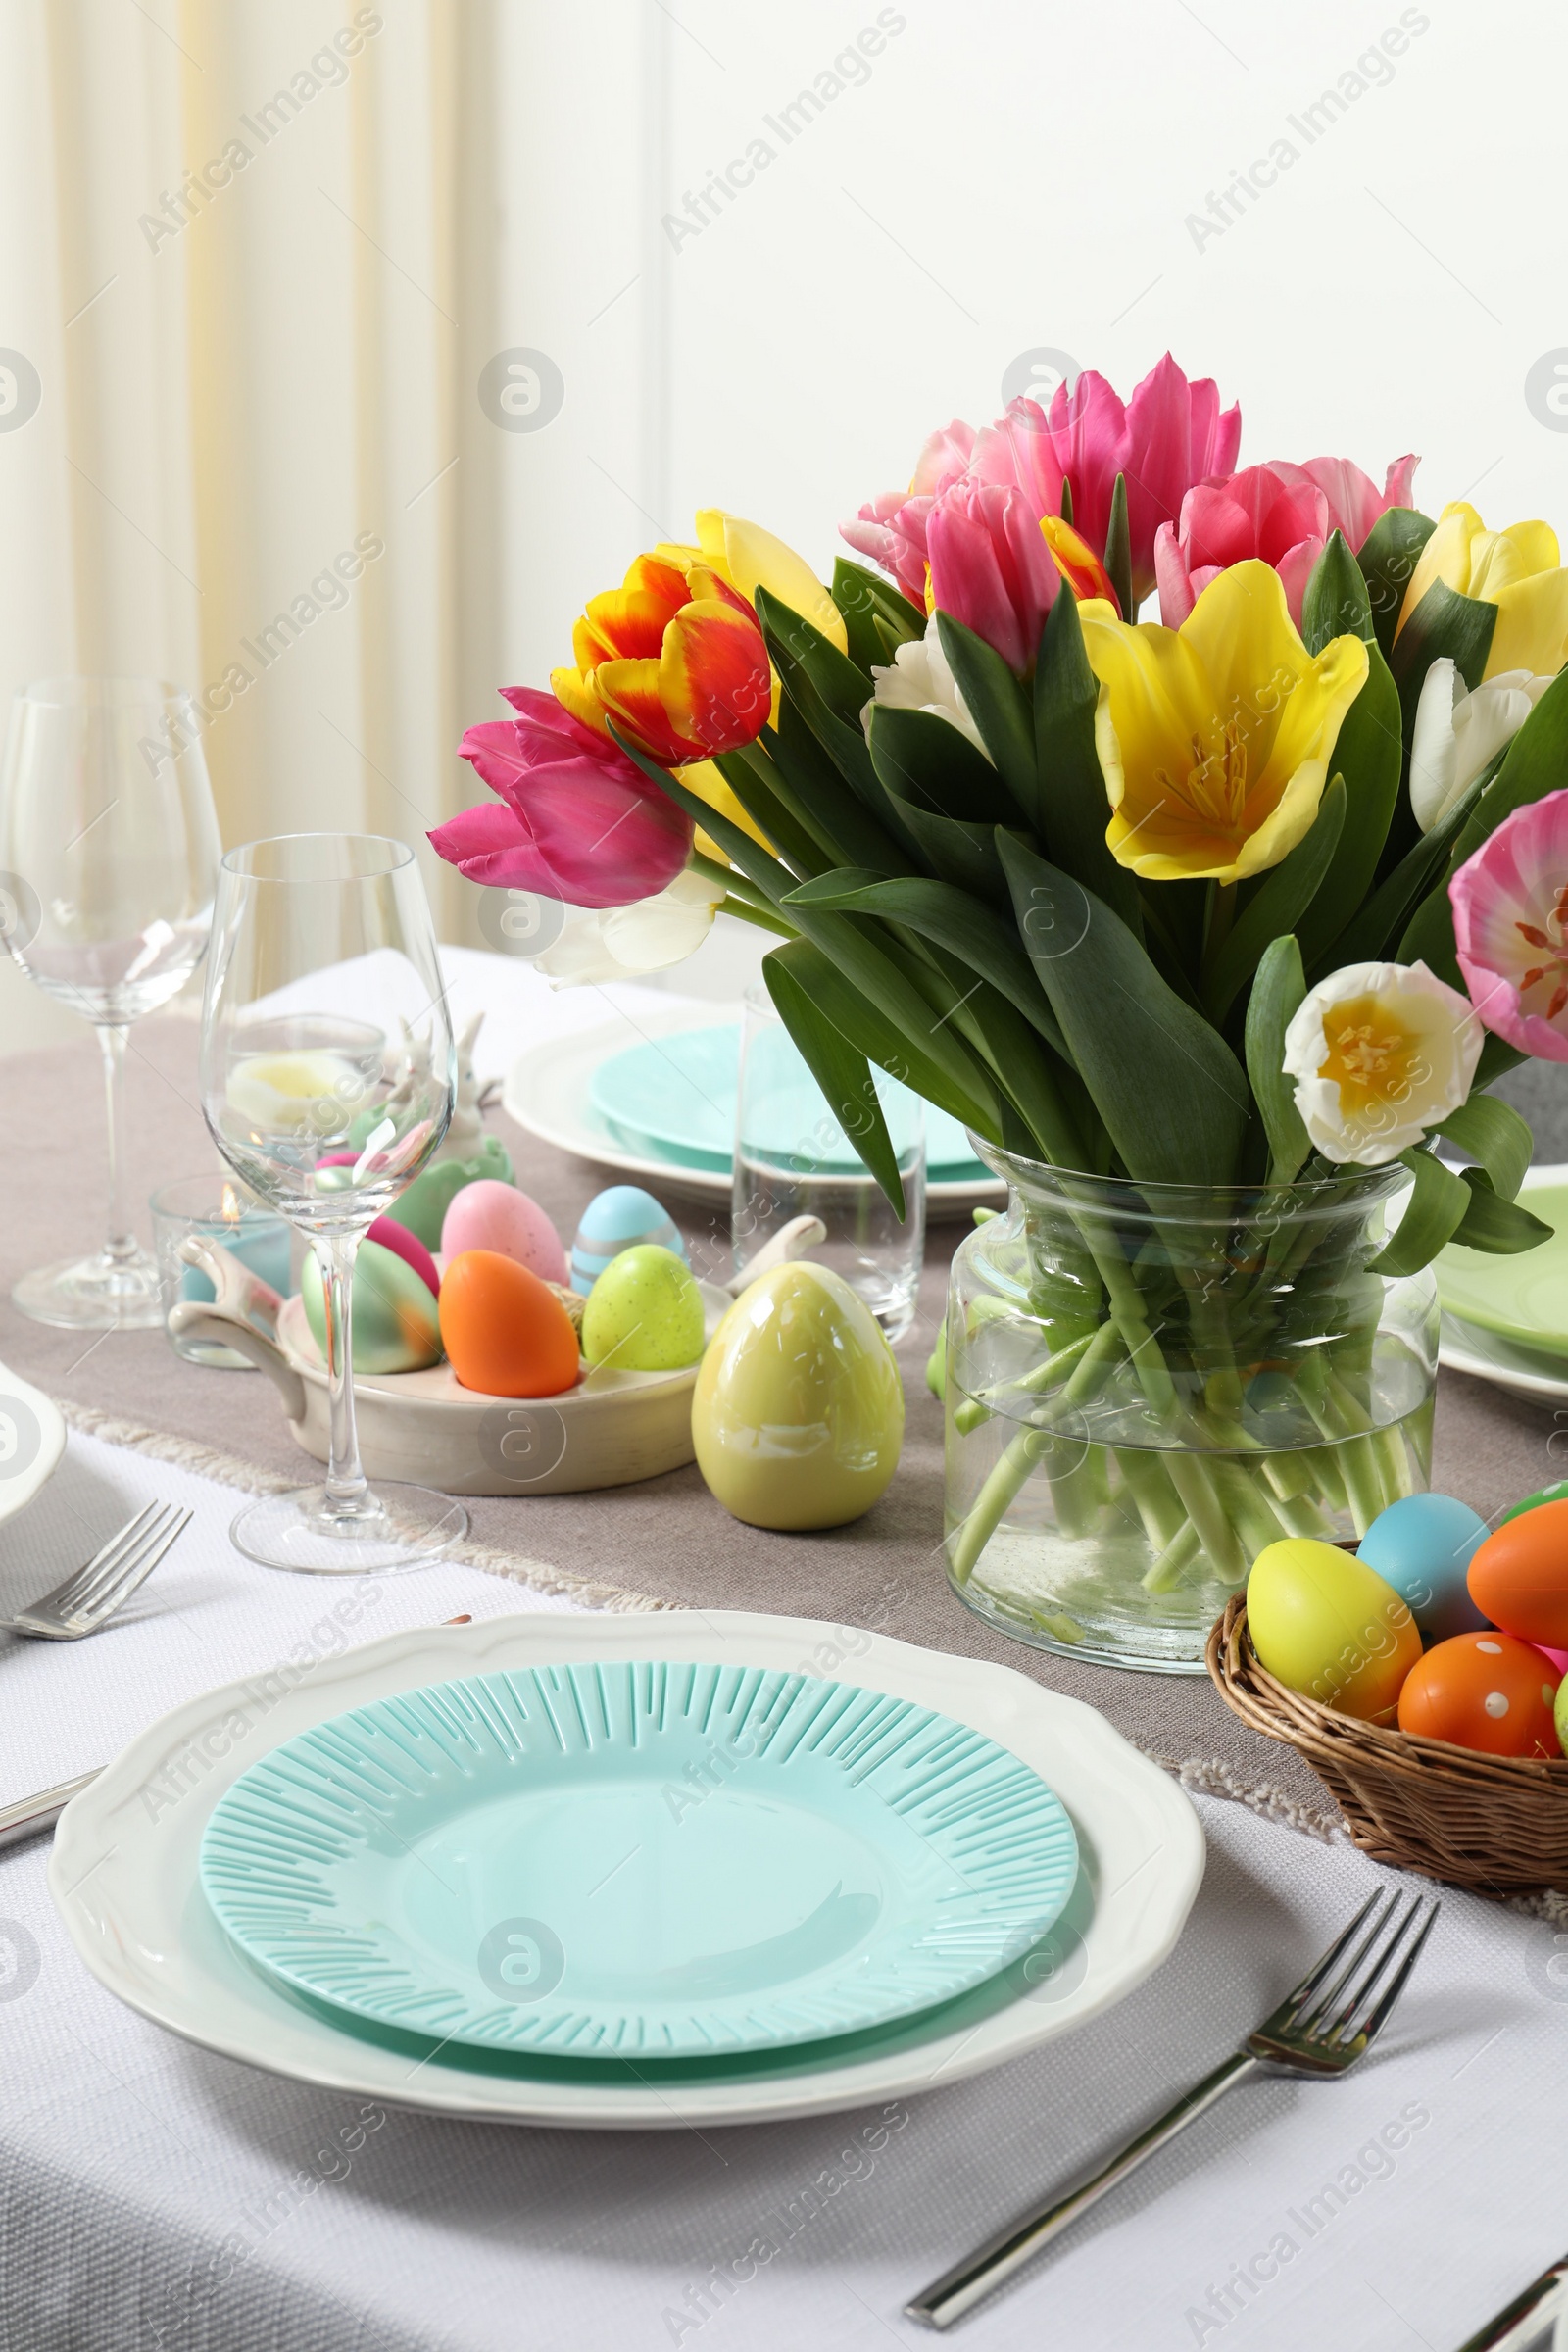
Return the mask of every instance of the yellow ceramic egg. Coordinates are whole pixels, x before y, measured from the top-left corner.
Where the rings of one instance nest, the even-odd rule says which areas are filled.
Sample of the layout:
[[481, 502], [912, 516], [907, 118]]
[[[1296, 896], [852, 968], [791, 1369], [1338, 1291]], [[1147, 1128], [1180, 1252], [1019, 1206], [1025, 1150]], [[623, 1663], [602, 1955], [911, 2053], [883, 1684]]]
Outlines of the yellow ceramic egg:
[[1393, 1587], [1348, 1552], [1316, 1539], [1291, 1538], [1267, 1545], [1254, 1562], [1247, 1588], [1247, 1625], [1259, 1660], [1278, 1681], [1335, 1710], [1368, 1721], [1394, 1724], [1402, 1681], [1422, 1655], [1422, 1640], [1408, 1606]]
[[844, 1525], [865, 1513], [884, 1493], [898, 1463], [904, 1429], [904, 1387], [890, 1348], [872, 1313], [847, 1283], [827, 1269], [800, 1260], [777, 1267], [751, 1285], [728, 1310], [704, 1357], [693, 1399], [693, 1434], [697, 1462], [711, 1492], [734, 1516], [750, 1524], [783, 1532]]

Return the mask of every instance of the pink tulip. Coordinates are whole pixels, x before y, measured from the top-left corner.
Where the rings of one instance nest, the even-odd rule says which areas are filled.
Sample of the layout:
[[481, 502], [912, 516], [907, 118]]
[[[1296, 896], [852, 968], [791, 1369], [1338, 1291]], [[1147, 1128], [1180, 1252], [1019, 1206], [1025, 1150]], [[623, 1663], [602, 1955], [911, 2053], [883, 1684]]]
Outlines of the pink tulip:
[[1458, 963], [1475, 1010], [1485, 1026], [1530, 1056], [1568, 1063], [1568, 790], [1560, 790], [1525, 805], [1504, 819], [1449, 882]]
[[1026, 499], [1017, 489], [977, 483], [966, 476], [936, 496], [927, 526], [931, 604], [962, 622], [993, 647], [1017, 674], [1033, 666], [1045, 618], [1061, 585], [1061, 575]]
[[1304, 590], [1332, 528], [1328, 498], [1302, 468], [1269, 464], [1193, 486], [1182, 503], [1179, 530], [1168, 523], [1161, 526], [1154, 547], [1162, 622], [1178, 629], [1190, 613], [1199, 595], [1220, 571], [1248, 559], [1261, 559], [1281, 575], [1292, 619], [1299, 628]]
[[904, 595], [921, 610], [925, 610], [927, 569], [926, 528], [935, 493], [966, 472], [975, 439], [974, 428], [956, 418], [931, 434], [922, 448], [907, 491], [884, 492], [861, 506], [856, 518], [841, 525], [841, 536], [858, 553], [864, 554], [890, 574]]
[[589, 909], [622, 906], [662, 891], [685, 865], [693, 838], [693, 822], [608, 738], [575, 719], [550, 693], [510, 687], [502, 692], [520, 716], [468, 728], [459, 750], [501, 800], [470, 808], [428, 834], [436, 853], [479, 884], [528, 889]]
[[1163, 524], [1155, 539], [1154, 558], [1162, 620], [1168, 628], [1181, 626], [1197, 598], [1219, 571], [1247, 559], [1261, 559], [1282, 576], [1292, 619], [1299, 628], [1306, 585], [1332, 530], [1340, 529], [1352, 549], [1358, 551], [1379, 515], [1390, 506], [1408, 503], [1416, 458], [1408, 455], [1390, 464], [1383, 494], [1363, 471], [1347, 459], [1319, 458], [1300, 466], [1278, 461], [1195, 484], [1182, 503], [1179, 527]]
[[1110, 384], [1094, 371], [1085, 371], [1071, 390], [1058, 384], [1047, 420], [1056, 458], [1071, 486], [1074, 525], [1095, 548], [1103, 549], [1116, 474], [1126, 475], [1134, 603], [1141, 603], [1155, 585], [1155, 537], [1162, 525], [1174, 522], [1192, 484], [1233, 468], [1241, 435], [1240, 405], [1222, 411], [1213, 379], [1189, 380], [1168, 351], [1124, 405]]

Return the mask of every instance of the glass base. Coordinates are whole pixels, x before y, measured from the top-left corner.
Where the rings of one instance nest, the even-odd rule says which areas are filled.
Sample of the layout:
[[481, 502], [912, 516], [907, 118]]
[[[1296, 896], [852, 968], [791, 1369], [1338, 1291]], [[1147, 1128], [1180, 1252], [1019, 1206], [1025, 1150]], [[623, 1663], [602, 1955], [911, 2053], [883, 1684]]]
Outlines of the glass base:
[[1027, 1644], [1081, 1662], [1171, 1676], [1205, 1677], [1207, 1633], [1229, 1593], [1195, 1598], [1179, 1614], [1167, 1604], [1116, 1610], [1069, 1589], [1066, 1599], [1057, 1592], [1042, 1594], [1033, 1606], [1015, 1585], [1000, 1590], [984, 1582], [978, 1572], [968, 1583], [959, 1583], [950, 1572], [950, 1586], [962, 1604], [990, 1627]]
[[240, 1513], [230, 1528], [231, 1541], [242, 1554], [263, 1566], [317, 1575], [359, 1575], [416, 1569], [441, 1557], [469, 1528], [466, 1510], [450, 1497], [415, 1485], [380, 1484], [366, 1494], [364, 1510], [352, 1517], [328, 1510], [324, 1485], [257, 1500]]
[[24, 1276], [11, 1291], [14, 1303], [31, 1319], [56, 1327], [102, 1330], [162, 1328], [165, 1321], [158, 1266], [153, 1254], [139, 1248], [128, 1257], [114, 1257], [105, 1251], [83, 1259], [60, 1261]]

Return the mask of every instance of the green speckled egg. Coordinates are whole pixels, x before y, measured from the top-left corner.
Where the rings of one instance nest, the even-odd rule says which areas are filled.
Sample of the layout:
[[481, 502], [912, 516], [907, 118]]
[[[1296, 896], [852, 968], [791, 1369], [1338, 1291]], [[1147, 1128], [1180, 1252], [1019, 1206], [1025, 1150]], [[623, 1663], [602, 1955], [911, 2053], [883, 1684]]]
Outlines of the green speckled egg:
[[632, 1248], [616, 1255], [595, 1281], [584, 1310], [581, 1340], [583, 1354], [590, 1367], [605, 1365], [618, 1370], [666, 1371], [688, 1367], [703, 1354], [706, 1318], [701, 1292], [688, 1266], [668, 1249], [651, 1244]]
[[[383, 1374], [421, 1369], [438, 1361], [442, 1353], [436, 1298], [404, 1258], [379, 1244], [368, 1241], [361, 1243], [356, 1261], [352, 1306], [352, 1367], [357, 1374]], [[313, 1251], [305, 1259], [301, 1290], [307, 1320], [324, 1361], [326, 1343], [326, 1318], [321, 1277]]]

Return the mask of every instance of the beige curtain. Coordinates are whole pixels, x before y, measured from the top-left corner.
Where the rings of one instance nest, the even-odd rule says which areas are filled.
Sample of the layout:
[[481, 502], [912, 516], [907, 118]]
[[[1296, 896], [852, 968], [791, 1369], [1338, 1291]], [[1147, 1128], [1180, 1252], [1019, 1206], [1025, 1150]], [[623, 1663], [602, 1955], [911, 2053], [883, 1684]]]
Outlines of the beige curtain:
[[[0, 0], [0, 189], [9, 222], [0, 278], [0, 694], [36, 674], [73, 669], [167, 673], [196, 691], [225, 841], [297, 828], [358, 825], [414, 839], [479, 793], [454, 750], [466, 723], [502, 713], [497, 683], [542, 680], [565, 650], [571, 612], [650, 537], [643, 511], [662, 504], [660, 401], [638, 395], [660, 336], [657, 201], [647, 205], [649, 33], [638, 0], [583, 12], [500, 0]], [[444, 936], [471, 937], [475, 894], [430, 856], [425, 868]], [[553, 377], [504, 355], [543, 350], [564, 389], [556, 415]]]

